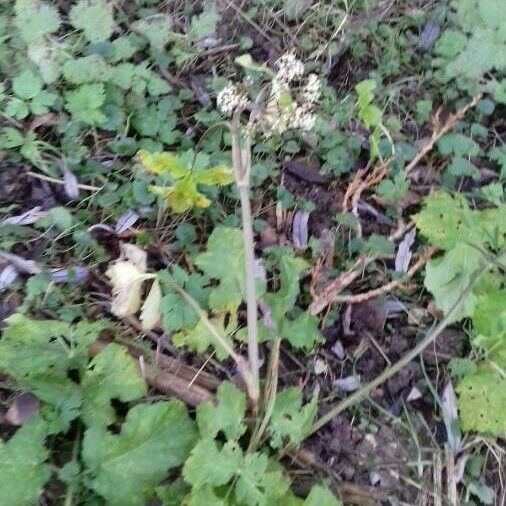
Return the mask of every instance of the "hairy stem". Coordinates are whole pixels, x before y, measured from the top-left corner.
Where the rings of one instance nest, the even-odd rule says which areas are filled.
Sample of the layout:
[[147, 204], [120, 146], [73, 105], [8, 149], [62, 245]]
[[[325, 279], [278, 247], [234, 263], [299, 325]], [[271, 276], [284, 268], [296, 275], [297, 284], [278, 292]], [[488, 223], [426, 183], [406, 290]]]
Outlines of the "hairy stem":
[[338, 403], [315, 422], [306, 436], [307, 437], [315, 432], [335, 417], [350, 407], [364, 399], [370, 392], [383, 383], [399, 371], [412, 360], [418, 356], [427, 346], [435, 340], [448, 325], [451, 317], [467, 296], [472, 290], [480, 276], [493, 265], [493, 262], [489, 261], [476, 271], [470, 282], [460, 295], [443, 320], [430, 332], [412, 349], [407, 353], [398, 361], [373, 380], [355, 392]]
[[257, 318], [258, 314], [255, 283], [255, 268], [253, 224], [249, 191], [250, 155], [249, 139], [242, 136], [239, 122], [240, 117], [237, 112], [233, 118], [230, 130], [232, 135], [232, 155], [234, 174], [240, 200], [245, 258], [245, 296], [247, 308], [247, 325], [248, 359], [252, 382], [252, 389], [249, 393], [255, 411], [258, 403], [260, 393], [259, 380], [259, 358], [257, 334]]

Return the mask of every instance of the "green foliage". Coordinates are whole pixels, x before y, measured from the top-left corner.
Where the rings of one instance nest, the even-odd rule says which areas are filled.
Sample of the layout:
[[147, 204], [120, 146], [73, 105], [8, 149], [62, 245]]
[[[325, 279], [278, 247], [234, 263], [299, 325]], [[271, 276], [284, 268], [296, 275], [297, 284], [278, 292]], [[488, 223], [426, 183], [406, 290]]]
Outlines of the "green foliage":
[[36, 503], [46, 482], [51, 474], [48, 465], [44, 464], [49, 454], [44, 444], [47, 434], [46, 424], [39, 418], [34, 418], [23, 425], [7, 443], [0, 441], [0, 503], [12, 506], [25, 506]]
[[217, 280], [218, 285], [211, 290], [209, 298], [210, 309], [235, 311], [242, 300], [244, 296], [244, 247], [242, 234], [239, 229], [219, 226], [215, 228], [209, 238], [206, 252], [199, 254], [195, 260], [196, 265], [208, 278]]
[[116, 417], [110, 402], [114, 398], [126, 403], [143, 397], [147, 392], [145, 381], [139, 375], [136, 364], [128, 354], [125, 348], [112, 342], [90, 362], [85, 372], [81, 383], [83, 400], [82, 418], [86, 425], [93, 425], [106, 426], [114, 422]]
[[103, 84], [97, 83], [92, 84], [84, 84], [74, 90], [65, 93], [65, 106], [68, 111], [71, 112], [76, 119], [90, 126], [104, 124], [107, 118], [101, 108], [104, 104], [105, 100], [105, 90]]
[[362, 81], [355, 86], [355, 90], [357, 94], [357, 104], [359, 117], [366, 127], [371, 132], [369, 137], [370, 147], [370, 154], [371, 158], [375, 158], [379, 153], [379, 142], [384, 128], [382, 124], [382, 112], [377, 106], [372, 103], [374, 98], [374, 92], [376, 88], [376, 82], [370, 79]]
[[311, 402], [302, 407], [302, 397], [300, 389], [293, 387], [289, 387], [277, 393], [270, 422], [270, 428], [272, 435], [270, 443], [273, 448], [279, 448], [284, 442], [288, 441], [291, 445], [296, 446], [303, 440], [316, 415], [317, 405], [317, 400], [314, 396]]
[[478, 270], [495, 256], [498, 260], [490, 265], [490, 269], [475, 286], [449, 318], [449, 322], [458, 321], [465, 317], [470, 317], [473, 325], [473, 346], [486, 355], [486, 360], [480, 361], [477, 366], [471, 366], [467, 363], [454, 364], [454, 374], [461, 379], [457, 386], [459, 409], [463, 430], [475, 430], [486, 434], [501, 435], [506, 429], [506, 397], [504, 393], [506, 384], [501, 371], [506, 370], [506, 293], [503, 273], [498, 267], [504, 257], [504, 248], [506, 240], [506, 227], [500, 217], [506, 212], [506, 207], [503, 203], [494, 209], [476, 210], [470, 209], [464, 197], [437, 192], [427, 197], [422, 211], [414, 218], [421, 233], [433, 244], [445, 250], [443, 255], [428, 262], [425, 277], [425, 285], [435, 298], [437, 306], [446, 316], [468, 286]]
[[200, 433], [202, 437], [216, 438], [220, 431], [224, 433], [228, 440], [236, 440], [246, 432], [246, 426], [242, 423], [246, 410], [246, 398], [244, 392], [238, 389], [232, 383], [223, 383], [220, 387], [217, 395], [218, 401], [217, 405], [213, 405], [210, 401], [203, 402], [197, 408], [197, 416], [196, 418]]
[[212, 203], [205, 195], [198, 191], [197, 185], [221, 186], [230, 184], [233, 180], [232, 170], [225, 166], [218, 166], [207, 169], [195, 168], [191, 165], [186, 165], [174, 155], [170, 153], [149, 153], [141, 149], [138, 155], [145, 169], [158, 175], [170, 177], [175, 183], [170, 186], [152, 186], [151, 191], [158, 195], [162, 196], [172, 210], [177, 213], [182, 213], [194, 207], [206, 208]]
[[115, 26], [113, 15], [113, 8], [112, 4], [103, 0], [79, 0], [71, 9], [69, 16], [70, 21], [75, 28], [83, 30], [84, 35], [89, 42], [102, 42], [108, 40], [112, 34]]
[[14, 8], [15, 18], [14, 22], [24, 42], [28, 44], [39, 40], [43, 36], [54, 32], [60, 27], [60, 18], [57, 9], [48, 2], [44, 2], [39, 0], [16, 0]]
[[506, 73], [506, 61], [504, 57], [504, 47], [506, 43], [506, 34], [504, 28], [506, 16], [502, 0], [456, 0], [451, 3], [456, 10], [455, 17], [455, 27], [449, 28], [444, 31], [436, 44], [435, 50], [438, 57], [434, 61], [434, 65], [439, 68], [437, 75], [440, 80], [446, 82], [456, 79], [457, 86], [474, 94], [480, 86], [480, 80], [488, 74], [495, 71], [502, 75]]
[[94, 426], [86, 431], [83, 441], [83, 460], [90, 472], [90, 486], [111, 505], [136, 506], [142, 504], [152, 496], [155, 485], [165, 476], [168, 470], [182, 464], [187, 457], [195, 441], [196, 432], [194, 424], [188, 416], [185, 406], [179, 400], [152, 404], [141, 404], [131, 408], [118, 435], [110, 434], [104, 427]]

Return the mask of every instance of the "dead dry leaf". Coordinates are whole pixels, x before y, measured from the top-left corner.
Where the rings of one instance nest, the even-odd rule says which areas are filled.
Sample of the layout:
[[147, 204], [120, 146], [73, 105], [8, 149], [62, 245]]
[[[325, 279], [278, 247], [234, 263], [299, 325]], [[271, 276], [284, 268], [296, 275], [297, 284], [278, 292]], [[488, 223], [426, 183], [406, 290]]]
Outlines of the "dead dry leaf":
[[142, 327], [145, 331], [153, 330], [160, 322], [161, 317], [160, 308], [160, 303], [162, 295], [160, 285], [158, 279], [155, 279], [141, 309], [140, 319]]

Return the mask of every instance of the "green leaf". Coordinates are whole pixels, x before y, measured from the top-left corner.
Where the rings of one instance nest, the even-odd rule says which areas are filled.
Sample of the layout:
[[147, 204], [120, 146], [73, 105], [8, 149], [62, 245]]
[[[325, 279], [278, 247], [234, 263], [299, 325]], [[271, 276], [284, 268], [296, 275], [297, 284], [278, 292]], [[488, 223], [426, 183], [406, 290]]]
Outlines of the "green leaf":
[[282, 320], [280, 328], [280, 334], [288, 340], [293, 347], [298, 348], [303, 348], [307, 350], [313, 349], [316, 343], [323, 340], [322, 334], [320, 332], [318, 326], [319, 323], [317, 318], [306, 311], [299, 314], [295, 319], [291, 320], [286, 318]]
[[303, 504], [303, 506], [342, 506], [341, 501], [337, 500], [328, 488], [320, 485], [314, 485], [311, 490], [309, 494]]
[[63, 65], [63, 73], [65, 80], [72, 84], [80, 85], [78, 84], [106, 81], [108, 74], [108, 66], [103, 59], [103, 58], [95, 54], [83, 57], [69, 60]]
[[280, 286], [279, 291], [265, 294], [264, 299], [271, 312], [271, 316], [275, 324], [279, 328], [286, 315], [286, 313], [293, 309], [298, 295], [300, 291], [299, 280], [302, 273], [306, 271], [309, 266], [307, 262], [290, 254], [283, 254], [280, 258], [278, 263], [279, 267], [279, 282]]
[[506, 79], [503, 79], [496, 87], [494, 91], [493, 96], [496, 102], [503, 104], [506, 104]]
[[[185, 499], [188, 501], [188, 506], [231, 506], [229, 501], [220, 497], [218, 497], [212, 487], [208, 486], [204, 486], [203, 488], [199, 488], [193, 487], [190, 496]], [[174, 506], [180, 506], [181, 503], [176, 503], [178, 504]], [[182, 503], [186, 505], [187, 503]]]
[[443, 249], [450, 249], [454, 247], [457, 242], [472, 239], [469, 236], [469, 223], [473, 221], [473, 217], [471, 212], [464, 197], [458, 194], [453, 196], [445, 192], [434, 192], [424, 199], [423, 210], [414, 216], [414, 220], [421, 233], [428, 239], [431, 244]]
[[[186, 346], [200, 353], [204, 353], [210, 346], [216, 351], [216, 355], [219, 360], [223, 360], [228, 357], [229, 353], [220, 344], [219, 345], [201, 319], [193, 328], [184, 328], [177, 333], [173, 335], [172, 339], [175, 346], [179, 347]], [[224, 314], [212, 317], [210, 321], [214, 328], [222, 335], [225, 340], [230, 341], [224, 328]]]
[[192, 16], [190, 30], [189, 34], [193, 40], [200, 40], [212, 36], [215, 32], [217, 23], [221, 17], [211, 3], [211, 7], [204, 10], [201, 14]]
[[458, 400], [462, 429], [466, 431], [473, 430], [490, 435], [501, 436], [506, 432], [506, 379], [495, 370], [486, 365], [481, 365], [474, 374], [467, 375], [457, 386], [456, 390], [459, 395]]
[[506, 178], [506, 144], [502, 145], [494, 148], [489, 151], [488, 154], [489, 159], [496, 162], [501, 168], [500, 175], [501, 178]]
[[105, 101], [105, 92], [104, 85], [100, 83], [95, 84], [86, 84], [82, 85], [75, 90], [71, 91], [65, 93], [65, 106], [68, 111], [71, 112], [75, 119], [92, 126], [104, 123], [108, 119], [100, 109]]
[[455, 58], [464, 48], [467, 42], [467, 37], [459, 31], [451, 29], [446, 29], [441, 35], [437, 41], [435, 47], [436, 54], [448, 59]]
[[243, 457], [241, 448], [235, 442], [226, 442], [221, 449], [214, 440], [206, 438], [199, 441], [192, 451], [190, 456], [183, 467], [183, 478], [190, 484], [197, 488], [200, 488], [205, 485], [219, 486], [228, 483], [236, 473]]
[[246, 409], [246, 398], [244, 392], [239, 389], [229, 382], [223, 382], [220, 386], [217, 393], [218, 402], [215, 406], [211, 401], [202, 402], [197, 408], [196, 418], [200, 434], [204, 438], [208, 437], [214, 439], [221, 430], [225, 434], [228, 440], [236, 440], [245, 433], [246, 427], [243, 422]]
[[196, 183], [207, 185], [218, 186], [222, 186], [226, 185], [231, 184], [234, 180], [232, 169], [223, 165], [218, 166], [214, 167], [204, 170], [199, 170], [194, 172], [193, 177]]
[[57, 9], [53, 7], [47, 2], [43, 2], [39, 0], [16, 0], [14, 8], [15, 16], [14, 23], [19, 31], [24, 42], [28, 44], [39, 39], [44, 35], [55, 32], [60, 27], [60, 18]]
[[244, 289], [244, 248], [242, 232], [238, 229], [219, 226], [214, 228], [209, 238], [206, 252], [198, 255], [195, 260], [197, 267], [209, 277], [218, 280], [218, 286], [211, 291], [209, 301], [211, 309], [218, 310], [225, 309], [233, 312], [243, 299]]
[[380, 182], [376, 188], [375, 192], [381, 197], [387, 200], [388, 202], [393, 204], [405, 197], [410, 185], [410, 180], [406, 178], [406, 173], [402, 170], [394, 175], [392, 179], [386, 179]]
[[478, 297], [476, 308], [472, 315], [473, 327], [478, 333], [494, 337], [498, 340], [506, 337], [506, 290], [496, 290], [494, 291], [488, 291]]
[[188, 175], [190, 171], [175, 155], [167, 152], [161, 152], [150, 153], [145, 150], [140, 150], [137, 154], [144, 168], [150, 172], [157, 174], [168, 174], [175, 179], [179, 179]]
[[5, 114], [10, 117], [13, 117], [19, 120], [24, 119], [29, 113], [29, 108], [26, 102], [13, 96], [7, 103], [5, 107]]
[[38, 75], [29, 70], [25, 70], [20, 74], [15, 77], [12, 82], [12, 88], [15, 95], [21, 99], [26, 100], [34, 98], [42, 89], [42, 81]]
[[0, 147], [9, 149], [21, 146], [24, 142], [24, 138], [22, 133], [18, 130], [14, 128], [10, 127], [5, 127], [0, 130]]
[[113, 4], [102, 0], [79, 0], [77, 4], [73, 6], [69, 14], [69, 18], [72, 25], [76, 28], [83, 30], [85, 38], [91, 42], [100, 42], [108, 40], [112, 34], [115, 27], [113, 15]]
[[114, 410], [110, 403], [111, 399], [118, 399], [123, 402], [133, 401], [145, 395], [147, 391], [146, 384], [139, 371], [134, 359], [128, 354], [126, 348], [112, 342], [92, 360], [83, 376], [81, 384], [83, 397], [82, 418], [85, 424], [106, 426], [114, 422], [116, 418]]
[[284, 474], [281, 466], [273, 461], [269, 460], [266, 454], [257, 452], [246, 454], [242, 465], [238, 471], [238, 476], [235, 488], [235, 494], [237, 499], [241, 505], [252, 506], [263, 506], [269, 504], [275, 504], [283, 498], [289, 490], [290, 484], [290, 480]]
[[[483, 254], [478, 250], [466, 244], [460, 244], [456, 247], [446, 252], [442, 257], [431, 260], [426, 264], [425, 286], [433, 295], [437, 306], [446, 316], [450, 310], [470, 283], [474, 273], [478, 270], [484, 260]], [[458, 321], [465, 317], [472, 315], [476, 305], [476, 296], [470, 292], [464, 299], [459, 306], [451, 315], [448, 323]]]
[[385, 237], [381, 235], [377, 234], [372, 234], [368, 238], [364, 245], [364, 249], [367, 253], [374, 254], [391, 255], [395, 252], [395, 247], [394, 243]]
[[81, 397], [78, 385], [68, 377], [67, 371], [71, 369], [83, 370], [88, 361], [88, 347], [98, 336], [104, 325], [101, 321], [90, 323], [83, 321], [76, 325], [70, 325], [64, 322], [49, 320], [31, 320], [20, 314], [15, 314], [7, 319], [7, 326], [0, 341], [0, 369], [14, 378], [20, 386], [32, 392], [42, 400], [49, 404], [53, 413], [47, 415], [52, 419], [52, 429], [60, 428], [62, 430], [67, 427], [69, 422], [78, 415], [81, 402]]
[[55, 104], [59, 96], [44, 90], [39, 93], [31, 100], [30, 105], [31, 110], [33, 114], [39, 115], [46, 114], [49, 110], [49, 108]]
[[302, 442], [316, 415], [317, 405], [317, 400], [314, 396], [311, 402], [302, 407], [302, 394], [299, 388], [295, 387], [289, 387], [276, 394], [274, 406], [269, 426], [272, 437], [270, 443], [273, 448], [280, 448], [287, 438], [291, 445], [296, 446]]
[[162, 51], [170, 39], [172, 31], [172, 20], [168, 15], [162, 14], [157, 14], [135, 22], [132, 26], [133, 30], [145, 37], [153, 48], [157, 50]]
[[454, 155], [460, 157], [471, 156], [478, 156], [480, 152], [480, 147], [474, 140], [460, 133], [448, 133], [439, 140], [437, 145], [440, 153], [444, 155]]
[[42, 492], [43, 487], [51, 474], [48, 466], [44, 464], [49, 454], [44, 444], [47, 435], [45, 422], [39, 418], [34, 418], [23, 425], [6, 444], [0, 440], [0, 503], [7, 506], [27, 506], [36, 503]]
[[165, 477], [168, 470], [182, 464], [187, 458], [196, 438], [195, 424], [188, 416], [185, 406], [179, 401], [173, 400], [168, 402], [160, 402], [153, 404], [140, 404], [130, 409], [118, 435], [111, 434], [102, 427], [95, 426], [86, 430], [83, 440], [82, 457], [88, 469], [90, 485], [95, 492], [102, 496], [108, 506], [140, 506], [153, 496], [155, 486]]

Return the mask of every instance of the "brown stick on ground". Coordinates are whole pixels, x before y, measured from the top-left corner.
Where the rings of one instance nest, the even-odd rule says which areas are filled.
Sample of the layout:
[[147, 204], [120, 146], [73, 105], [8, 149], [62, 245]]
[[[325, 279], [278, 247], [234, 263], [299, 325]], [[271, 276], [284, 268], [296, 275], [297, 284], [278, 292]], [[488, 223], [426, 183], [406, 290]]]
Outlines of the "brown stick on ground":
[[433, 121], [434, 125], [434, 129], [430, 139], [417, 153], [415, 156], [406, 167], [405, 170], [407, 176], [432, 149], [437, 141], [444, 135], [450, 131], [465, 115], [471, 108], [475, 107], [482, 98], [482, 94], [481, 93], [474, 96], [470, 102], [454, 113], [450, 115], [442, 126], [439, 123], [439, 117], [441, 110], [440, 108], [435, 114]]
[[389, 292], [404, 285], [407, 280], [411, 279], [414, 275], [432, 256], [438, 249], [433, 247], [428, 247], [420, 256], [416, 263], [410, 268], [403, 279], [393, 280], [377, 288], [359, 294], [345, 295], [333, 294], [324, 302], [329, 303], [361, 303]]
[[[139, 370], [146, 380], [148, 384], [166, 394], [173, 395], [189, 405], [196, 406], [202, 402], [208, 400], [214, 400], [213, 394], [204, 388], [192, 383], [186, 379], [171, 373], [158, 370], [155, 366], [148, 365], [141, 367], [139, 362], [142, 352], [133, 346], [128, 348], [131, 355], [137, 359]], [[98, 340], [93, 343], [89, 349], [92, 356], [96, 355], [106, 347], [108, 343]]]

